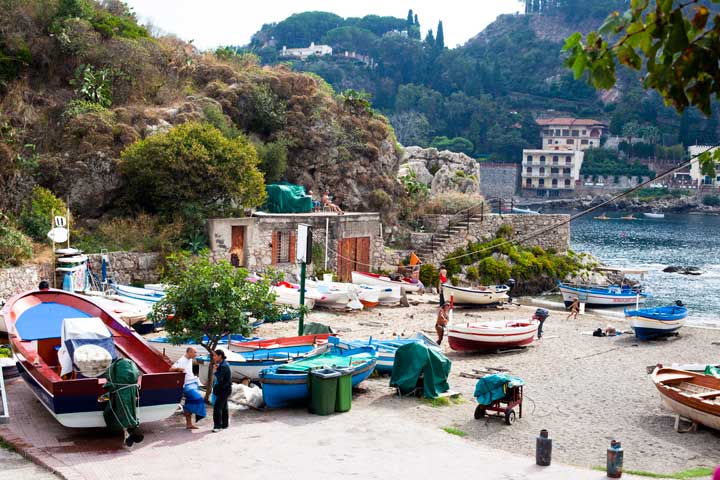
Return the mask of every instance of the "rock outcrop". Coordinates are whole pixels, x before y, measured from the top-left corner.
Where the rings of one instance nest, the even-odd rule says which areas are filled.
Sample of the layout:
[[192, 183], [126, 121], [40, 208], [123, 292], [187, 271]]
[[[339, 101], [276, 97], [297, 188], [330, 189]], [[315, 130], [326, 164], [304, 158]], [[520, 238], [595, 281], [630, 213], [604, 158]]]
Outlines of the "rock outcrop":
[[424, 148], [414, 146], [405, 148], [398, 174], [399, 178], [405, 176], [411, 171], [415, 173], [417, 181], [421, 182], [429, 186], [432, 194], [449, 192], [472, 193], [480, 194], [480, 169], [476, 160], [464, 154], [447, 151], [439, 151], [434, 148]]

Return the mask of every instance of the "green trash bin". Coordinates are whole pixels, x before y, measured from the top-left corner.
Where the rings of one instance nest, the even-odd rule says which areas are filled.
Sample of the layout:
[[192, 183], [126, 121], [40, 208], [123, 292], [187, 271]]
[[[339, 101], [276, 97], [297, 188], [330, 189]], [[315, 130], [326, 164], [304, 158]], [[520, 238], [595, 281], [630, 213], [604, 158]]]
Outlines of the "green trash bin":
[[352, 376], [353, 368], [336, 368], [335, 370], [339, 373], [335, 408], [335, 412], [346, 412], [351, 409], [352, 397]]
[[311, 371], [309, 376], [310, 386], [310, 412], [319, 415], [329, 415], [335, 411], [338, 379], [341, 375], [337, 370], [325, 368], [327, 369], [319, 369]]

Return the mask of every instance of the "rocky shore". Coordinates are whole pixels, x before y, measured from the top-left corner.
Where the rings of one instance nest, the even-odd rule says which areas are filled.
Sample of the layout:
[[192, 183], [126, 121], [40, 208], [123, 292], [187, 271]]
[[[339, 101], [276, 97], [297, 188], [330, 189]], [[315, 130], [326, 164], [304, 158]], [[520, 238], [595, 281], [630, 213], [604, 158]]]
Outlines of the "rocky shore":
[[[622, 198], [603, 208], [608, 211], [618, 211], [638, 213], [655, 211], [667, 213], [692, 213], [715, 214], [720, 215], [720, 206], [710, 206], [702, 203], [702, 199], [695, 196], [685, 196], [674, 198], [643, 199], [637, 198]], [[539, 201], [533, 200], [522, 202], [523, 206], [540, 208], [542, 213], [557, 210], [584, 210], [601, 204], [611, 199], [613, 195], [605, 194], [596, 196], [587, 196], [570, 199], [563, 199]]]

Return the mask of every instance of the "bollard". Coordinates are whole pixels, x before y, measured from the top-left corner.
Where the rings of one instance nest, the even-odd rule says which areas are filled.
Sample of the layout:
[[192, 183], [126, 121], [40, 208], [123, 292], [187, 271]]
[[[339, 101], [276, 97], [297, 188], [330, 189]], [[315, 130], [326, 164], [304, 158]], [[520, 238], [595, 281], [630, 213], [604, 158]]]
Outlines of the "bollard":
[[607, 476], [611, 478], [619, 478], [622, 476], [623, 460], [623, 455], [624, 453], [620, 442], [612, 440], [610, 446], [607, 450]]
[[536, 464], [540, 466], [549, 466], [551, 463], [552, 443], [552, 439], [548, 438], [548, 432], [546, 429], [542, 429], [539, 436], [536, 439]]

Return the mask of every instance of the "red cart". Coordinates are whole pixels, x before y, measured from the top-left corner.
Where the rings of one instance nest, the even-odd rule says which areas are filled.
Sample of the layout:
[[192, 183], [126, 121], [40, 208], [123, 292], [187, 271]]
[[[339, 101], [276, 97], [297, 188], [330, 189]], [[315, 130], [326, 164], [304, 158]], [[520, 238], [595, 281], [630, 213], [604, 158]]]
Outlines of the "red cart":
[[494, 416], [502, 417], [504, 416], [506, 424], [511, 425], [515, 422], [516, 418], [515, 407], [518, 409], [519, 418], [522, 418], [523, 386], [509, 387], [504, 398], [494, 401], [489, 405], [484, 405], [480, 404], [475, 408], [474, 419], [480, 419], [491, 414]]

